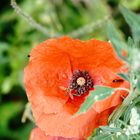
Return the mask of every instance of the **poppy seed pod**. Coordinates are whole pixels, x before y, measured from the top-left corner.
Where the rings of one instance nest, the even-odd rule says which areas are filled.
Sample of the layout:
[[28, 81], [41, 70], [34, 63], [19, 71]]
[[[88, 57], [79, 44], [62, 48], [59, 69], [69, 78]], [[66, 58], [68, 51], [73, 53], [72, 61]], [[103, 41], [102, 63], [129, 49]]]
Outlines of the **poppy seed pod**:
[[87, 92], [92, 88], [93, 88], [93, 81], [91, 77], [87, 71], [82, 71], [78, 70], [74, 72], [70, 82], [70, 89], [74, 90], [75, 94], [72, 94], [76, 96], [81, 96], [83, 94]]

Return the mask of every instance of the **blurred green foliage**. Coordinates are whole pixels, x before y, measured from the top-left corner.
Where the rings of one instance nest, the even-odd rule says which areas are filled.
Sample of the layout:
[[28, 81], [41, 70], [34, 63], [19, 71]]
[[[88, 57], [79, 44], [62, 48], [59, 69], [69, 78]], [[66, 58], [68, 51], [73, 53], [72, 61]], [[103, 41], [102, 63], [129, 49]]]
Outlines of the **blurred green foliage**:
[[130, 29], [123, 18], [118, 8], [118, 5], [121, 4], [127, 7], [137, 13], [140, 13], [140, 0], [74, 0], [17, 0], [18, 4], [24, 12], [29, 14], [37, 23], [41, 25], [40, 27], [45, 28], [44, 32], [36, 28], [36, 26], [28, 19], [19, 12], [18, 16], [10, 4], [11, 1], [1, 0], [0, 9], [0, 140], [27, 140], [29, 136], [30, 130], [34, 127], [32, 123], [28, 121], [22, 125], [21, 120], [22, 116], [27, 100], [23, 82], [23, 70], [28, 62], [28, 58], [27, 56], [30, 52], [32, 47], [36, 46], [40, 42], [46, 39], [54, 36], [63, 35], [69, 35], [74, 38], [79, 38], [84, 40], [92, 38], [107, 40], [107, 34], [106, 30], [107, 26], [107, 21], [111, 21], [116, 27], [118, 33], [121, 39], [125, 40], [127, 36], [131, 35]]

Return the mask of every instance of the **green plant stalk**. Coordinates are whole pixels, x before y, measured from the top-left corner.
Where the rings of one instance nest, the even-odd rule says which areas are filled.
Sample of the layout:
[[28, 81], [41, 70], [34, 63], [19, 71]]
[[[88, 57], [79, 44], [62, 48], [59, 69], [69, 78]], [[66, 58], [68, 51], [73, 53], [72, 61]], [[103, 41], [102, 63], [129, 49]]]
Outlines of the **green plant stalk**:
[[[16, 2], [16, 0], [11, 0], [11, 5], [15, 10], [16, 13], [24, 17], [29, 23], [30, 24], [36, 29], [45, 35], [49, 37], [51, 33], [51, 31], [42, 25], [36, 22], [29, 14], [25, 12], [20, 8]], [[57, 37], [61, 35], [62, 34], [57, 33], [52, 36]]]
[[109, 119], [109, 123], [113, 123], [120, 118], [125, 110], [128, 106], [130, 103], [131, 105], [131, 102], [140, 94], [138, 94], [134, 92], [135, 93], [129, 93], [128, 95], [123, 102], [112, 114]]

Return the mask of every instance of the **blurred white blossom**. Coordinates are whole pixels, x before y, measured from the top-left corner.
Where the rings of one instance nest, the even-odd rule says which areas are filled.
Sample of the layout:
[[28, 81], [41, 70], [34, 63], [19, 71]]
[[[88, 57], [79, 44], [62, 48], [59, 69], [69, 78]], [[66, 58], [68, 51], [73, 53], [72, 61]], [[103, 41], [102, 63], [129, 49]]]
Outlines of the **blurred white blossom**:
[[136, 134], [140, 133], [140, 128], [139, 130], [140, 126], [140, 115], [138, 113], [136, 108], [132, 108], [131, 112], [130, 125], [129, 125], [125, 128], [124, 129], [125, 134], [129, 136], [129, 135]]
[[133, 50], [132, 55], [133, 53], [132, 57], [133, 55], [132, 62], [132, 67], [134, 70], [138, 70], [140, 67], [140, 54], [138, 49], [134, 49], [136, 50]]

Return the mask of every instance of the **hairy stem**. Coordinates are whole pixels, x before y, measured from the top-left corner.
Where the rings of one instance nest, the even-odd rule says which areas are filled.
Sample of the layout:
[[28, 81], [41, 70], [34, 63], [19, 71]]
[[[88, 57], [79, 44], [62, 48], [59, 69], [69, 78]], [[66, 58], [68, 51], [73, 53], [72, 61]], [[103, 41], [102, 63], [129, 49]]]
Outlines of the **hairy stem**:
[[[25, 12], [17, 5], [16, 0], [11, 0], [11, 6], [15, 9], [16, 13], [22, 16], [36, 29], [41, 32], [45, 35], [49, 37], [50, 37], [51, 33], [51, 31], [42, 25], [36, 22], [30, 15]], [[61, 34], [56, 33], [58, 34], [52, 35], [54, 36], [58, 36]]]

